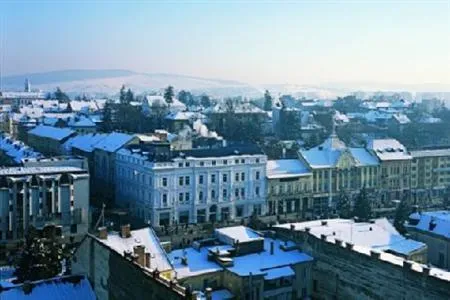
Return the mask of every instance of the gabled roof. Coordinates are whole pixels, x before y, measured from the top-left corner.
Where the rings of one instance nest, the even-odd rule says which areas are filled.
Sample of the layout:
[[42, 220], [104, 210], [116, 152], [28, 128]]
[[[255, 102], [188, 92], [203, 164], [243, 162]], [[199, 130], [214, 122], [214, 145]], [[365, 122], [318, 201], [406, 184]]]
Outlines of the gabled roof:
[[160, 271], [165, 271], [172, 270], [172, 266], [168, 257], [165, 251], [162, 247], [158, 238], [155, 233], [150, 227], [140, 229], [131, 231], [131, 236], [128, 238], [121, 237], [118, 233], [112, 232], [108, 234], [105, 240], [96, 238], [98, 242], [103, 244], [114, 251], [121, 255], [125, 252], [129, 252], [133, 253], [133, 247], [139, 245], [145, 246], [145, 252], [149, 252], [151, 254], [150, 269], [157, 269]]
[[266, 170], [266, 174], [267, 178], [271, 179], [286, 178], [293, 178], [307, 175], [311, 175], [311, 171], [307, 167], [301, 160], [295, 159], [283, 159], [281, 160], [271, 160], [267, 161]]
[[71, 136], [72, 135], [76, 132], [68, 128], [60, 128], [49, 126], [42, 125], [38, 125], [27, 133], [37, 136], [54, 139], [59, 141]]
[[114, 152], [124, 146], [134, 138], [134, 136], [122, 133], [114, 132], [108, 135], [108, 136], [97, 143], [94, 147], [94, 149], [98, 149], [101, 150], [108, 152]]
[[418, 230], [427, 232], [441, 236], [445, 238], [450, 239], [450, 211], [432, 211], [430, 212], [415, 213], [410, 215], [410, 220], [414, 220], [418, 223], [414, 226], [411, 222], [406, 226], [409, 227], [414, 228]]
[[372, 150], [375, 155], [381, 160], [407, 160], [412, 158], [411, 154], [407, 152], [407, 150], [405, 146], [401, 144], [398, 140], [394, 139], [374, 139], [370, 141], [369, 140], [368, 149]]
[[92, 152], [97, 144], [108, 136], [108, 134], [86, 134], [84, 135], [78, 135], [67, 140], [64, 144], [64, 148], [69, 152], [71, 152], [73, 147], [74, 148], [81, 150], [85, 152]]

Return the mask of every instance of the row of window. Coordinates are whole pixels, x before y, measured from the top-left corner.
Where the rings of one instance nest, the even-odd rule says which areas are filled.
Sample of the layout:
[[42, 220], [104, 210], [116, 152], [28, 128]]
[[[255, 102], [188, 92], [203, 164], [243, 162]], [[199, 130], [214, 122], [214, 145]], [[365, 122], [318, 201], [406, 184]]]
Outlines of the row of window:
[[[179, 193], [178, 198], [178, 202], [181, 204], [188, 204], [190, 201], [190, 194], [191, 193], [188, 192], [184, 193]], [[245, 188], [236, 188], [234, 192], [235, 199], [236, 198], [245, 198]], [[201, 190], [198, 194], [198, 201], [201, 202], [207, 201], [204, 194]], [[167, 197], [168, 197], [167, 193], [163, 193], [165, 194], [162, 194], [162, 206], [165, 207], [167, 206]], [[217, 197], [216, 190], [211, 190], [210, 195], [210, 199], [215, 200], [217, 200]], [[223, 199], [227, 199], [229, 196], [227, 188], [222, 190], [222, 195]], [[260, 195], [260, 187], [255, 187], [255, 196], [259, 197]]]
[[[178, 182], [179, 186], [188, 185], [190, 185], [190, 176], [181, 176], [178, 178]], [[237, 182], [241, 181], [245, 181], [245, 173], [243, 172], [241, 173], [235, 173], [235, 181]], [[161, 182], [163, 187], [167, 187], [168, 183], [168, 178], [166, 177], [162, 177]], [[205, 175], [199, 175], [198, 180], [198, 184], [204, 184], [205, 182], [204, 177], [205, 179]], [[212, 183], [216, 183], [216, 174], [211, 174], [210, 177], [210, 182]], [[228, 174], [222, 174], [222, 182], [228, 182]], [[255, 179], [258, 180], [261, 178], [260, 173], [261, 172], [257, 171], [255, 173]]]
[[[235, 159], [234, 162], [234, 164], [246, 164], [244, 163], [250, 162], [245, 159]], [[183, 167], [189, 167], [191, 166], [190, 162], [179, 162], [178, 165], [178, 167], [182, 168]], [[228, 160], [224, 159], [219, 161], [220, 163], [221, 161], [222, 165], [227, 165], [232, 163], [232, 160]], [[218, 161], [217, 160], [211, 160], [210, 162], [212, 166], [214, 166], [218, 165]], [[200, 161], [199, 164], [199, 166], [205, 166], [205, 161]], [[260, 159], [256, 157], [255, 162], [256, 163], [260, 163]]]

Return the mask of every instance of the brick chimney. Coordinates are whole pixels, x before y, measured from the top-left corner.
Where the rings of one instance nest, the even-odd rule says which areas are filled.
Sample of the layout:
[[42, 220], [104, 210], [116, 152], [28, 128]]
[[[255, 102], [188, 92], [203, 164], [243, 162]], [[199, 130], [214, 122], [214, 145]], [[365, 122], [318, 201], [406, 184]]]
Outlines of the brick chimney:
[[205, 289], [205, 292], [206, 300], [212, 300], [212, 288], [208, 287]]
[[150, 268], [151, 264], [151, 254], [148, 252], [146, 252], [145, 255], [145, 266], [146, 268]]
[[108, 235], [107, 228], [108, 227], [99, 227], [98, 230], [98, 235], [99, 239], [104, 240], [106, 240]]
[[144, 268], [146, 264], [145, 260], [146, 258], [145, 251], [145, 246], [143, 245], [137, 245], [133, 247], [133, 254], [135, 255], [137, 263]]
[[121, 228], [121, 237], [123, 238], [127, 238], [131, 237], [130, 226], [130, 224], [125, 224], [127, 225], [122, 225]]

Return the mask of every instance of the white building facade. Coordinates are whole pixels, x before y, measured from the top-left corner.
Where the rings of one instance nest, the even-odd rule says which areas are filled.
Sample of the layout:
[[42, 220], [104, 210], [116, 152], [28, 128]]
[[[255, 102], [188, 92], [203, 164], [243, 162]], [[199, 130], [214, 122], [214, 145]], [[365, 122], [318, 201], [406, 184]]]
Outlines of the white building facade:
[[116, 201], [119, 205], [128, 207], [138, 216], [156, 226], [190, 223], [197, 223], [233, 220], [250, 216], [254, 213], [261, 215], [266, 214], [266, 202], [265, 169], [267, 158], [258, 147], [229, 147], [217, 149], [200, 149], [185, 151], [173, 151], [168, 155], [161, 155], [157, 158], [140, 146], [130, 146], [118, 151], [116, 155]]
[[50, 223], [62, 226], [62, 234], [87, 234], [89, 214], [89, 175], [87, 171], [76, 167], [15, 167], [0, 170], [0, 241], [11, 241], [24, 238], [28, 228], [32, 225], [37, 228], [41, 228]]

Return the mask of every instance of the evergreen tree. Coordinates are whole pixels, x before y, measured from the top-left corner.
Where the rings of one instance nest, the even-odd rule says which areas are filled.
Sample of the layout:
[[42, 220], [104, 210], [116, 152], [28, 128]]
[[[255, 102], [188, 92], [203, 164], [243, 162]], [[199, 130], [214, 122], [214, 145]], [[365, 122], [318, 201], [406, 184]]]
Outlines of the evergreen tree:
[[55, 98], [56, 99], [60, 102], [64, 102], [63, 103], [71, 101], [70, 100], [70, 98], [63, 92], [62, 91], [58, 86], [54, 94]]
[[123, 84], [120, 90], [119, 97], [119, 99], [121, 104], [126, 104], [126, 100], [127, 100], [126, 96], [126, 92], [125, 87]]
[[267, 111], [271, 111], [272, 109], [273, 104], [273, 100], [271, 95], [267, 89], [264, 94], [264, 110]]
[[397, 207], [395, 214], [394, 222], [394, 226], [397, 230], [398, 232], [402, 234], [406, 233], [406, 230], [404, 226], [405, 221], [407, 220], [409, 216], [412, 212], [412, 207], [410, 201], [406, 198], [408, 197], [404, 197]]
[[188, 92], [187, 92], [183, 90], [181, 90], [178, 94], [178, 100], [184, 104], [187, 104], [188, 102]]
[[353, 212], [353, 216], [357, 217], [360, 221], [368, 221], [370, 218], [372, 213], [371, 211], [371, 207], [370, 202], [367, 196], [366, 189], [363, 187], [360, 192], [355, 201], [354, 209]]
[[113, 130], [114, 129], [113, 122], [113, 107], [114, 105], [110, 100], [106, 101], [106, 102], [104, 106], [103, 113], [103, 129], [105, 132], [109, 132]]
[[170, 106], [173, 102], [174, 94], [174, 90], [173, 86], [170, 86], [170, 85], [165, 89], [164, 94], [164, 98], [167, 104], [170, 109]]
[[284, 104], [280, 112], [280, 119], [278, 125], [278, 131], [281, 138], [286, 140], [293, 139], [298, 139], [301, 135], [301, 122], [300, 117], [298, 111], [287, 110]]
[[[17, 276], [17, 282], [21, 283], [25, 281], [32, 281], [45, 279], [54, 277], [62, 272], [62, 264], [64, 260], [68, 263], [71, 257], [73, 249], [72, 238], [70, 244], [59, 244], [55, 236], [45, 237], [41, 237], [37, 230], [30, 228], [26, 234], [24, 247], [17, 259], [15, 263], [15, 276]], [[68, 271], [70, 272], [70, 265]]]
[[336, 204], [336, 209], [339, 215], [339, 217], [344, 218], [350, 218], [352, 214], [351, 207], [351, 202], [348, 196], [345, 192], [341, 192], [341, 193]]
[[206, 95], [202, 95], [200, 100], [200, 104], [204, 107], [207, 108], [211, 106], [211, 102], [210, 98]]
[[125, 100], [126, 104], [129, 104], [134, 101], [134, 95], [132, 91], [130, 90], [132, 89], [128, 89], [125, 96]]

